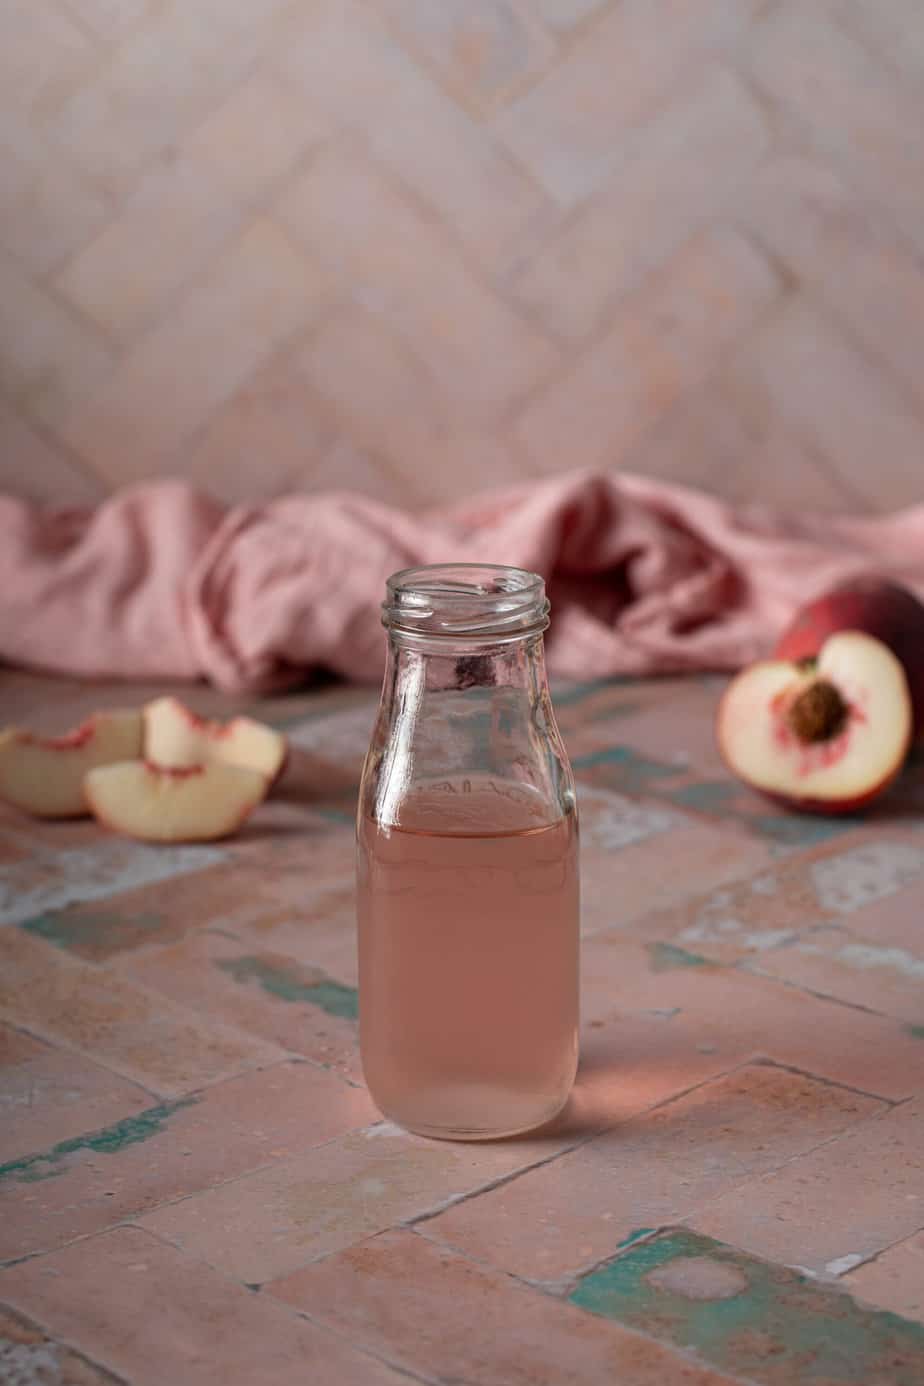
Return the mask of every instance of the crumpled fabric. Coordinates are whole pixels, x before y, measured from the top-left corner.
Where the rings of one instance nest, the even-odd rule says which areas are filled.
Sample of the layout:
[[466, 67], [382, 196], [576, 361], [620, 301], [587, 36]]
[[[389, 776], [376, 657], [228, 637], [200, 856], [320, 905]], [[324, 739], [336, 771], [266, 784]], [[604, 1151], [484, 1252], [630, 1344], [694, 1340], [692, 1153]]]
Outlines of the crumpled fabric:
[[734, 669], [766, 653], [797, 607], [838, 581], [874, 572], [901, 581], [924, 598], [924, 505], [879, 518], [837, 517], [733, 506], [693, 489], [622, 473], [578, 473], [483, 494], [451, 507], [413, 515], [347, 491], [287, 496], [263, 503], [228, 508], [181, 481], [160, 481], [123, 490], [94, 509], [51, 510], [11, 497], [0, 497], [0, 661], [75, 676], [204, 679], [225, 690], [265, 692], [291, 685], [319, 667], [362, 682], [379, 679], [385, 658], [379, 610], [388, 574], [423, 562], [501, 562], [543, 574], [553, 606], [547, 651], [552, 672], [574, 678]]

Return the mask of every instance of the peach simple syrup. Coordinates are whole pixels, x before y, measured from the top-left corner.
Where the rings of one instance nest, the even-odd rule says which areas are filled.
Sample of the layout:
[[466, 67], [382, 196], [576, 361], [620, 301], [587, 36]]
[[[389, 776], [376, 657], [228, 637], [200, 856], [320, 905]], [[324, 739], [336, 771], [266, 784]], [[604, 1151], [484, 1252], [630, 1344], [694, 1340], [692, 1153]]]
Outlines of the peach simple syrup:
[[474, 1137], [526, 1129], [559, 1112], [572, 1086], [577, 1058], [578, 984], [578, 874], [576, 819], [572, 811], [549, 824], [527, 794], [513, 782], [465, 780], [418, 790], [407, 802], [400, 826], [383, 827], [368, 818], [361, 820], [358, 901], [360, 968], [366, 995], [362, 1012], [362, 1052], [367, 1081], [379, 1105], [403, 1125], [418, 1131]]
[[482, 1140], [534, 1129], [554, 1117], [568, 1100], [577, 1065], [579, 933], [578, 835], [573, 780], [549, 702], [541, 644], [548, 608], [541, 579], [520, 570], [465, 564], [410, 570], [390, 578], [385, 613], [391, 641], [382, 702], [363, 776], [357, 824], [357, 892], [361, 1053], [367, 1085], [382, 1114], [410, 1130], [436, 1137]]

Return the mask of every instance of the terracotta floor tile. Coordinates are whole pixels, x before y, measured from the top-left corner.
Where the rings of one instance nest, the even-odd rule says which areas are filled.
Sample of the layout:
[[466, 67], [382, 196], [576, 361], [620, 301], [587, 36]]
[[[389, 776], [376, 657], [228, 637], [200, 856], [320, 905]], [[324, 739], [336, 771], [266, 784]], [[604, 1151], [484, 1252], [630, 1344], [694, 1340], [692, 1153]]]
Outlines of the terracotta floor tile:
[[[610, 927], [623, 928], [655, 910], [671, 907], [703, 891], [763, 872], [773, 863], [771, 852], [766, 844], [682, 817], [669, 832], [652, 832], [640, 840], [631, 840], [619, 850], [591, 843], [582, 856], [582, 928], [585, 935]], [[651, 819], [668, 811], [667, 806], [659, 808], [647, 804], [646, 809]]]
[[642, 753], [681, 767], [695, 766], [702, 774], [724, 776], [727, 772], [717, 748], [715, 733], [716, 710], [725, 680], [717, 679], [710, 683], [692, 683], [679, 691], [668, 681], [667, 686], [674, 689], [675, 695], [668, 707], [645, 698], [638, 700], [637, 711], [627, 716], [619, 729], [620, 737]]
[[365, 1092], [305, 1063], [285, 1063], [214, 1086], [199, 1094], [137, 1109], [107, 1124], [92, 1121], [80, 1133], [37, 1150], [31, 1156], [0, 1167], [0, 1261], [69, 1241], [260, 1167], [272, 1165], [323, 1144], [374, 1119], [374, 1108]]
[[859, 935], [880, 947], [892, 947], [912, 953], [921, 952], [924, 932], [924, 895], [919, 881], [915, 881], [906, 887], [867, 906], [861, 907], [843, 921], [852, 933]]
[[[0, 1319], [0, 1378], [12, 1331], [17, 1371], [75, 1386], [103, 1386], [108, 1371], [132, 1386], [284, 1386], [408, 1380], [579, 1386], [611, 1379], [654, 1386], [717, 1386], [733, 1377], [767, 1386], [791, 1386], [807, 1374], [799, 1343], [811, 1342], [820, 1386], [918, 1386], [921, 1328], [867, 1305], [919, 1318], [924, 1056], [918, 899], [924, 877], [924, 801], [913, 773], [866, 817], [843, 820], [787, 814], [738, 786], [714, 757], [711, 722], [724, 678], [558, 683], [555, 706], [578, 769], [584, 899], [582, 1060], [572, 1099], [556, 1123], [529, 1138], [483, 1146], [425, 1142], [381, 1121], [358, 1078], [353, 821], [357, 780], [377, 699], [374, 690], [330, 686], [270, 699], [228, 699], [203, 685], [176, 690], [196, 710], [219, 717], [243, 709], [288, 731], [293, 749], [286, 777], [245, 831], [217, 848], [157, 848], [101, 835], [92, 820], [40, 824], [0, 810], [0, 1187], [0, 1259], [28, 1258], [0, 1272], [0, 1294], [39, 1325]], [[59, 682], [7, 671], [0, 686], [0, 715], [60, 732], [97, 706], [142, 702], [163, 689]], [[718, 1243], [689, 1228], [655, 1229], [677, 1218], [717, 1233]], [[802, 1279], [779, 1261], [821, 1272]], [[516, 1283], [509, 1270], [551, 1285]]]
[[21, 1065], [29, 1060], [37, 1058], [51, 1051], [48, 1046], [14, 1027], [0, 1023], [0, 1077], [5, 1078], [3, 1070]]
[[[841, 927], [859, 931], [865, 918], [875, 918], [878, 911], [887, 910], [892, 921], [904, 910], [916, 916], [909, 902], [920, 889], [919, 878], [924, 860], [919, 848], [903, 840], [855, 840], [822, 839], [804, 851], [766, 862], [765, 867], [673, 904], [668, 910], [655, 909], [634, 924], [633, 932], [650, 939], [668, 939], [689, 950], [726, 962], [772, 954], [823, 924], [834, 922]], [[918, 883], [906, 887], [907, 879]]]
[[0, 1172], [4, 1163], [52, 1146], [86, 1131], [100, 1128], [136, 1114], [151, 1105], [151, 1096], [140, 1087], [121, 1078], [80, 1055], [65, 1051], [36, 1046], [37, 1053], [15, 1064], [5, 1065], [0, 1076]]
[[918, 1101], [902, 1105], [884, 1113], [744, 1189], [732, 1191], [693, 1217], [692, 1225], [700, 1231], [768, 1259], [835, 1275], [844, 1273], [896, 1241], [919, 1230], [924, 1222], [924, 1162], [920, 1159], [924, 1132], [924, 1103]]
[[146, 883], [159, 883], [160, 887], [185, 873], [228, 861], [226, 850], [211, 846], [154, 846], [102, 834], [96, 825], [88, 822], [33, 824], [20, 818], [15, 829], [7, 828], [7, 836], [25, 848], [23, 858], [6, 867], [0, 885], [0, 924], [17, 923], [86, 900], [97, 900]]
[[151, 1214], [143, 1225], [221, 1270], [248, 1283], [265, 1282], [424, 1212], [455, 1197], [472, 1192], [552, 1154], [561, 1141], [537, 1139], [470, 1145], [429, 1141], [407, 1135], [388, 1123], [334, 1141], [314, 1152]]
[[454, 1380], [478, 1382], [480, 1386], [597, 1386], [607, 1380], [627, 1386], [718, 1386], [729, 1379], [683, 1359], [656, 1343], [624, 1330], [500, 1274], [475, 1265], [447, 1247], [439, 1247], [408, 1230], [399, 1230], [382, 1234], [264, 1287], [264, 1292], [290, 1304], [411, 1371], [422, 1373], [429, 1379], [445, 1380], [448, 1363]]
[[632, 935], [650, 941], [669, 942], [682, 949], [715, 961], [729, 962], [761, 955], [825, 922], [830, 916], [819, 905], [810, 881], [810, 861], [800, 857], [765, 862], [763, 868], [676, 902], [665, 909], [657, 908], [631, 922]]
[[[673, 944], [640, 944], [612, 931], [584, 941], [582, 1007], [585, 1024], [610, 1054], [614, 1081], [644, 1069], [657, 1071], [678, 1065], [694, 1073], [698, 1056], [720, 1060], [724, 1068], [756, 1055], [883, 1097], [898, 1100], [924, 1090], [924, 1044], [915, 1027], [808, 994], [774, 979], [718, 965]], [[626, 1036], [626, 1048], [621, 1053], [618, 1036]]]
[[894, 945], [882, 945], [871, 939], [837, 927], [827, 927], [815, 930], [779, 949], [755, 959], [753, 967], [764, 975], [777, 977], [788, 983], [896, 1018], [914, 1029], [924, 1026], [924, 947], [919, 941], [914, 952]]
[[279, 1059], [283, 1053], [275, 1046], [217, 1024], [206, 1025], [194, 1011], [182, 1009], [128, 981], [74, 959], [17, 928], [0, 929], [0, 1016], [29, 1028], [44, 1037], [96, 1057], [109, 1068], [161, 1095], [175, 1095]]
[[63, 1386], [125, 1386], [122, 1380], [48, 1335], [34, 1321], [0, 1305], [0, 1378], [12, 1386], [45, 1386], [45, 1382]]
[[531, 1280], [558, 1281], [611, 1254], [628, 1237], [687, 1215], [727, 1191], [744, 1185], [744, 1203], [754, 1178], [875, 1114], [883, 1104], [813, 1080], [768, 1067], [749, 1067], [710, 1083], [664, 1107], [621, 1124], [586, 1145], [474, 1199], [449, 1209], [422, 1226], [426, 1234]]
[[0, 1296], [137, 1386], [256, 1386], [293, 1386], [307, 1380], [346, 1386], [399, 1386], [406, 1378], [347, 1346], [324, 1328], [311, 1324], [268, 1296], [254, 1294], [138, 1229], [123, 1228], [0, 1272]]
[[874, 1259], [863, 1264], [846, 1276], [843, 1283], [852, 1294], [865, 1302], [918, 1321], [924, 1321], [924, 1231], [887, 1249]]
[[706, 1042], [698, 1044], [688, 1028], [680, 1029], [673, 1017], [651, 1013], [616, 1018], [604, 1026], [586, 1026], [581, 1036], [580, 1065], [570, 1101], [552, 1129], [582, 1137], [629, 1119], [704, 1082], [722, 1075], [746, 1056], [739, 1051], [730, 1052], [730, 1046]]
[[44, 911], [24, 922], [26, 931], [80, 957], [95, 962], [105, 962], [125, 952], [177, 942], [190, 933], [197, 934], [209, 927], [228, 927], [271, 910], [274, 902], [257, 881], [247, 883], [248, 889], [244, 892], [239, 877], [224, 864], [171, 879], [168, 889], [160, 882], [109, 895], [104, 899], [79, 902], [59, 910]]
[[172, 946], [124, 958], [118, 966], [121, 973], [215, 1021], [225, 1023], [286, 1050], [303, 1055], [358, 1080], [362, 1077], [358, 1051], [357, 1002], [356, 988], [328, 976], [322, 969], [300, 961], [261, 941], [253, 944], [226, 937], [224, 933], [208, 931]]

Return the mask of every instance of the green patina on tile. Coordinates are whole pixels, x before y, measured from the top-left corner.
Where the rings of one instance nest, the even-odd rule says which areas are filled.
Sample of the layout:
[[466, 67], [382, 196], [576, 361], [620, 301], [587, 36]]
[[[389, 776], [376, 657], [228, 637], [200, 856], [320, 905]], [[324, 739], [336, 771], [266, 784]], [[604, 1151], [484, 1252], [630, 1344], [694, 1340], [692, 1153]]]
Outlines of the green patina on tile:
[[0, 1165], [0, 1181], [7, 1179], [23, 1182], [36, 1182], [62, 1174], [64, 1170], [62, 1166], [67, 1156], [83, 1151], [101, 1154], [115, 1154], [127, 1147], [147, 1140], [165, 1130], [170, 1117], [176, 1112], [197, 1102], [197, 1098], [184, 1098], [155, 1106], [94, 1132], [82, 1135], [60, 1142], [47, 1151], [34, 1154]]
[[746, 821], [748, 827], [766, 837], [786, 845], [807, 847], [823, 843], [857, 827], [857, 820], [847, 817], [809, 817], [792, 814], [762, 815]]
[[347, 825], [351, 826], [355, 824], [356, 817], [355, 808], [353, 811], [319, 804], [314, 806], [317, 813], [323, 818], [338, 825]]
[[697, 782], [682, 786], [669, 792], [666, 797], [679, 806], [693, 809], [705, 813], [723, 815], [731, 801], [735, 800], [740, 792], [738, 786], [723, 780]]
[[270, 995], [290, 1003], [306, 1002], [318, 1006], [330, 1015], [352, 1020], [358, 1018], [358, 997], [356, 989], [342, 984], [318, 974], [307, 980], [296, 962], [289, 963], [282, 959], [253, 956], [245, 956], [240, 958], [220, 960], [216, 965], [240, 983], [256, 982]]
[[921, 1040], [924, 1040], [924, 1025], [914, 1024], [910, 1024], [905, 1027], [906, 1031], [913, 1038]]
[[678, 767], [647, 759], [628, 746], [615, 745], [577, 757], [572, 762], [575, 769], [588, 769], [604, 766], [626, 767], [638, 775], [650, 778], [659, 778], [675, 776], [679, 773]]
[[919, 1386], [924, 1377], [924, 1325], [857, 1304], [849, 1295], [786, 1268], [763, 1263], [721, 1243], [678, 1229], [643, 1243], [586, 1277], [569, 1297], [578, 1306], [693, 1351], [714, 1366], [768, 1386], [791, 1386], [795, 1382], [823, 1381], [826, 1386], [867, 1386], [876, 1381], [894, 1386]]
[[37, 915], [22, 922], [20, 927], [27, 932], [38, 936], [57, 947], [90, 958], [104, 958], [139, 946], [149, 941], [151, 935], [164, 926], [165, 917], [156, 913], [121, 913], [112, 910], [84, 911], [77, 912], [65, 909]]
[[576, 757], [572, 763], [576, 772], [591, 784], [596, 784], [631, 796], [651, 793], [653, 781], [675, 777], [682, 772], [678, 767], [648, 759], [627, 746], [617, 745], [608, 747]]
[[592, 694], [609, 687], [613, 688], [622, 687], [635, 681], [627, 676], [614, 676], [607, 678], [603, 678], [574, 683], [561, 684], [553, 683], [551, 689], [553, 706], [562, 707], [576, 704]]
[[671, 970], [715, 966], [707, 958], [666, 942], [654, 942], [645, 946], [649, 956], [651, 970], [657, 973]]
[[358, 997], [357, 990], [331, 980], [326, 980], [315, 985], [309, 1000], [329, 1014], [351, 1020], [358, 1019]]

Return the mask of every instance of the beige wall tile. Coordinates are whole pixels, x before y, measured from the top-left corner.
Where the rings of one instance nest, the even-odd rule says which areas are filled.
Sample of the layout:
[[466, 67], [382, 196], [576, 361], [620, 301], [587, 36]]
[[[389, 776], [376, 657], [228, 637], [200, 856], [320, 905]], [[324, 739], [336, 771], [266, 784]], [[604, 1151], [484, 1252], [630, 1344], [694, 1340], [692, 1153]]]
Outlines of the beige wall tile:
[[344, 307], [299, 356], [304, 375], [334, 408], [339, 424], [359, 446], [362, 458], [381, 454], [386, 468], [368, 463], [358, 474], [350, 463], [353, 451], [342, 447], [321, 463], [315, 475], [315, 485], [353, 485], [338, 476], [338, 458], [343, 457], [362, 489], [395, 503], [426, 505], [451, 500], [477, 489], [516, 479], [519, 469], [514, 452], [496, 430], [481, 430], [470, 420], [464, 401], [448, 397], [430, 371], [426, 358], [407, 349], [381, 320], [359, 308]]
[[199, 484], [231, 501], [247, 501], [302, 488], [313, 479], [338, 434], [329, 409], [312, 388], [289, 351], [277, 353], [253, 374], [225, 405], [211, 418], [189, 454], [187, 474]]
[[515, 296], [556, 332], [577, 340], [612, 314], [617, 301], [652, 269], [731, 203], [741, 179], [749, 174], [767, 147], [767, 132], [760, 111], [738, 80], [721, 68], [707, 67], [662, 114], [626, 141], [618, 173], [596, 199], [582, 206], [570, 220], [554, 228], [546, 243], [512, 279]]
[[0, 399], [0, 490], [25, 498], [65, 505], [89, 504], [100, 500], [107, 489], [101, 479], [79, 465], [60, 448], [38, 434], [8, 403]]
[[361, 132], [378, 163], [400, 176], [485, 266], [504, 264], [526, 228], [548, 203], [539, 189], [514, 163], [486, 129], [472, 121], [407, 54], [377, 21], [374, 14], [349, 0], [320, 0], [304, 13], [302, 24], [287, 42], [283, 59], [287, 69], [316, 105], [343, 128]]
[[924, 27], [921, 23], [921, 13], [916, 0], [877, 0], [874, 6], [864, 0], [830, 0], [831, 11], [853, 33], [880, 51], [890, 60], [917, 78], [924, 72]]
[[324, 454], [312, 469], [310, 477], [306, 479], [306, 487], [317, 491], [340, 490], [356, 491], [391, 505], [405, 505], [408, 500], [407, 489], [388, 461], [371, 450], [365, 450], [347, 438], [339, 438]]
[[551, 347], [471, 273], [441, 234], [409, 198], [363, 157], [343, 149], [327, 149], [287, 191], [276, 211], [293, 236], [336, 273], [356, 301], [385, 320], [418, 356], [426, 360], [430, 379], [439, 392], [467, 409], [473, 419], [490, 416], [548, 372], [556, 357]]
[[528, 6], [518, 5], [515, 0], [487, 0], [474, 7], [469, 0], [384, 0], [383, 9], [392, 17], [403, 40], [434, 69], [445, 85], [462, 103], [476, 111], [488, 111], [504, 104], [519, 88], [538, 75], [554, 58], [555, 46], [545, 31], [531, 20]]
[[758, 30], [751, 49], [750, 69], [756, 83], [794, 115], [811, 144], [845, 171], [869, 200], [887, 206], [899, 227], [924, 249], [924, 180], [921, 176], [920, 140], [915, 136], [921, 125], [920, 88], [884, 62], [878, 65], [868, 50], [828, 18], [825, 5], [802, 6], [789, 3], [774, 10]]
[[232, 91], [191, 135], [187, 147], [195, 162], [206, 168], [232, 192], [242, 199], [251, 199], [291, 169], [305, 151], [321, 141], [327, 132], [327, 124], [313, 108], [310, 92], [274, 68], [267, 66], [256, 71]]
[[193, 5], [170, 0], [153, 12], [150, 21], [127, 36], [103, 66], [95, 80], [83, 84], [61, 108], [52, 126], [56, 138], [79, 166], [101, 179], [106, 186], [123, 196], [139, 172], [165, 153], [239, 81], [265, 46], [272, 41], [285, 0], [269, 0], [257, 9], [252, 4], [243, 7], [234, 0], [220, 6], [216, 0], [199, 0]]
[[38, 125], [25, 121], [20, 113], [5, 112], [0, 120], [0, 244], [18, 260], [32, 276], [43, 277], [70, 254], [87, 243], [105, 223], [112, 210], [111, 202], [89, 177], [68, 166]]
[[97, 51], [78, 25], [57, 6], [32, 0], [5, 0], [0, 25], [2, 29], [0, 48], [0, 109], [39, 123], [46, 121], [56, 111], [78, 84], [97, 65]]
[[551, 29], [567, 31], [596, 12], [604, 8], [607, 0], [533, 0], [533, 7], [538, 15]]
[[830, 310], [871, 353], [881, 359], [924, 401], [924, 376], [919, 365], [924, 356], [924, 262], [894, 231], [887, 212], [865, 201], [841, 178], [816, 160], [793, 156], [773, 161], [764, 167], [740, 197], [741, 217], [757, 238], [788, 265], [794, 275], [810, 285]]
[[[758, 408], [752, 394], [736, 392], [726, 378], [727, 372], [721, 366], [713, 378], [661, 418], [625, 459], [626, 470], [708, 489], [728, 500], [746, 503], [758, 496], [763, 504], [784, 507], [794, 506], [840, 512], [855, 509], [860, 500], [825, 457], [811, 449], [804, 440], [797, 440], [774, 410]], [[755, 492], [755, 479], [759, 477], [759, 492]]]
[[177, 292], [209, 260], [237, 226], [240, 216], [237, 206], [218, 181], [199, 168], [194, 161], [182, 155], [144, 177], [118, 216], [109, 222], [100, 234], [67, 264], [54, 282], [59, 293], [120, 342], [128, 342], [165, 310]]
[[119, 38], [156, 10], [159, 0], [62, 0], [63, 7], [97, 37], [104, 40], [113, 40]]
[[96, 389], [111, 369], [112, 353], [96, 330], [70, 312], [46, 291], [31, 282], [12, 258], [0, 256], [0, 387], [31, 416], [52, 427], [58, 427], [87, 394]]
[[706, 377], [714, 363], [765, 311], [780, 289], [777, 279], [767, 262], [747, 243], [728, 230], [708, 234], [686, 247], [621, 306], [614, 327], [590, 348], [547, 390], [536, 395], [518, 421], [517, 434], [537, 467], [546, 473], [568, 466], [618, 466], [658, 417]]
[[[95, 468], [109, 485], [176, 471], [233, 500], [347, 484], [391, 502], [425, 506], [561, 468], [615, 464], [712, 488], [728, 498], [837, 509], [917, 502], [924, 423], [924, 180], [920, 177], [924, 38], [915, 0], [816, 0], [361, 0], [9, 0], [0, 17], [0, 387], [15, 410], [0, 485], [25, 471], [34, 494], [93, 496]], [[791, 302], [770, 320], [777, 294]]]
[[571, 50], [558, 66], [496, 120], [496, 129], [503, 140], [559, 202], [570, 206], [591, 192], [620, 167], [625, 132], [654, 112], [680, 74], [704, 54], [730, 48], [751, 19], [760, 0], [705, 0], [694, 6], [686, 0], [623, 0]]
[[744, 407], [779, 423], [829, 460], [833, 471], [842, 477], [849, 494], [877, 510], [887, 510], [920, 488], [922, 418], [889, 375], [864, 353], [859, 350], [804, 298], [791, 302], [743, 351], [730, 370], [729, 378]]
[[363, 309], [346, 306], [333, 317], [301, 355], [300, 363], [307, 382], [330, 403], [343, 427], [347, 427], [361, 447], [384, 452], [404, 478], [404, 496], [418, 501], [428, 495], [427, 471], [451, 426], [445, 399], [425, 357], [408, 348], [384, 321]]
[[327, 290], [324, 275], [270, 221], [260, 219], [243, 234], [188, 295], [179, 309], [127, 354], [110, 382], [70, 423], [66, 435], [79, 452], [110, 478], [127, 481], [186, 466], [180, 449], [283, 339], [293, 333], [317, 311]]

